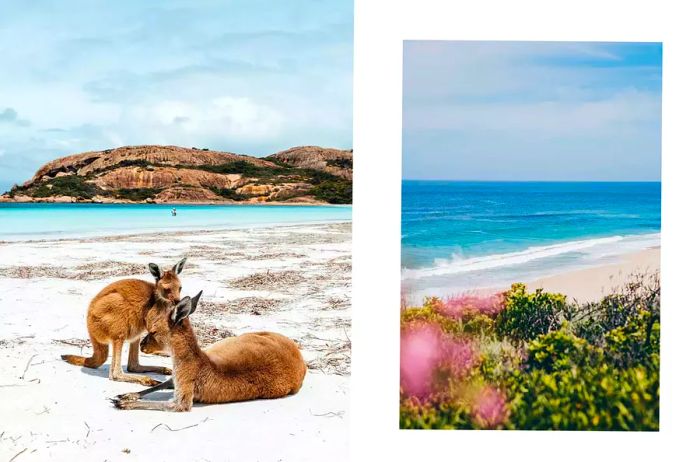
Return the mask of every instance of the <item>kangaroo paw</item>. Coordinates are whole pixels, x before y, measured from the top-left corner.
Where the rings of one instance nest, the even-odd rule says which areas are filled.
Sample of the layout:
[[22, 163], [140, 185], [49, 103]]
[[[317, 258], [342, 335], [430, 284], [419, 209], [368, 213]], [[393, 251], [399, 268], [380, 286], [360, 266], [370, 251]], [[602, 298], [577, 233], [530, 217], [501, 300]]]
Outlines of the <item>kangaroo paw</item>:
[[139, 383], [142, 383], [143, 385], [150, 386], [160, 385], [162, 382], [152, 378], [148, 377], [144, 379]]
[[120, 401], [134, 401], [140, 399], [140, 395], [137, 393], [124, 393], [126, 394], [121, 394], [112, 399], [113, 402]]
[[114, 407], [118, 409], [128, 409], [125, 404], [131, 401], [123, 400], [119, 399], [119, 397], [115, 397], [117, 398], [112, 398], [111, 401]]

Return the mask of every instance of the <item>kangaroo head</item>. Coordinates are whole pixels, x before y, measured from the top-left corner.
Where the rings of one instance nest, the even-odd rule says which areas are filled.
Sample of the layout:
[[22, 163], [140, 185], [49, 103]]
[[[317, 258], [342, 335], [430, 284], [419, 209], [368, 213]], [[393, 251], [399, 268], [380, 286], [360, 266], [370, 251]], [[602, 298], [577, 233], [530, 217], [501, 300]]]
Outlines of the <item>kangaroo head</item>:
[[191, 298], [187, 296], [171, 309], [169, 317], [170, 319], [169, 327], [172, 329], [175, 325], [179, 324], [196, 310], [198, 303], [203, 291], [201, 291]]
[[155, 292], [158, 299], [168, 302], [171, 304], [176, 304], [180, 302], [181, 283], [178, 276], [181, 272], [187, 259], [185, 257], [169, 270], [162, 271], [159, 266], [153, 263], [149, 263], [149, 269], [155, 280], [155, 284], [156, 288]]
[[164, 354], [169, 351], [170, 342], [169, 337], [170, 331], [196, 310], [198, 303], [203, 291], [201, 291], [193, 297], [185, 296], [180, 302], [166, 310], [160, 311], [159, 318], [152, 322], [148, 333], [141, 342], [140, 348], [143, 353], [152, 354]]

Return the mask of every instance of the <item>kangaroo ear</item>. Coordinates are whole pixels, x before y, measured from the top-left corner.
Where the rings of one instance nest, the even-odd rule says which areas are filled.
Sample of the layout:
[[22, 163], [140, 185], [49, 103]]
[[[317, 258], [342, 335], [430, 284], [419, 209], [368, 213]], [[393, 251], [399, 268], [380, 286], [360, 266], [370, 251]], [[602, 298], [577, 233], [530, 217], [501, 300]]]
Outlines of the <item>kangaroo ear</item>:
[[153, 263], [149, 263], [148, 265], [150, 272], [156, 279], [157, 280], [161, 278], [161, 273], [159, 268], [158, 265], [157, 265]]
[[191, 303], [191, 309], [189, 313], [189, 315], [190, 315], [195, 312], [196, 309], [200, 298], [203, 292], [204, 291], [200, 291], [199, 293], [192, 298]]
[[186, 257], [181, 260], [175, 265], [174, 265], [172, 269], [176, 274], [180, 274], [182, 270], [187, 259], [187, 257]]
[[171, 313], [171, 320], [176, 324], [180, 322], [189, 315], [192, 307], [191, 300], [190, 296], [186, 296], [174, 307]]

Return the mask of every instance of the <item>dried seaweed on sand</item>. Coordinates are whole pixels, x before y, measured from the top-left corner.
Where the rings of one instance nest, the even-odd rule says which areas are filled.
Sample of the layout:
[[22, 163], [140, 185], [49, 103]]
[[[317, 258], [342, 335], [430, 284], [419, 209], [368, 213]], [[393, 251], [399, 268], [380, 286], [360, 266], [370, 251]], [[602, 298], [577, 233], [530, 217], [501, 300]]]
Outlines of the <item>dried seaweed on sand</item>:
[[259, 315], [271, 313], [277, 311], [279, 306], [282, 302], [282, 300], [259, 297], [245, 297], [237, 299], [223, 302], [215, 302], [201, 301], [199, 305], [199, 311], [205, 315], [209, 315], [218, 316], [230, 314], [248, 314]]
[[110, 261], [101, 261], [81, 265], [71, 268], [60, 266], [45, 265], [27, 266], [15, 266], [0, 268], [0, 277], [4, 277], [24, 279], [45, 278], [80, 280], [84, 281], [105, 279], [113, 277], [117, 277], [146, 274], [146, 265], [126, 262]]
[[193, 327], [199, 342], [202, 347], [206, 347], [218, 341], [226, 338], [235, 336], [234, 332], [226, 328], [218, 327], [208, 323], [198, 322], [194, 322]]
[[350, 363], [351, 341], [346, 333], [346, 340], [333, 341], [324, 339], [308, 334], [301, 339], [302, 349], [310, 351], [315, 351], [319, 354], [314, 358], [306, 363], [309, 370], [316, 370], [326, 374], [331, 374], [345, 376], [350, 375]]
[[305, 280], [298, 271], [285, 271], [273, 272], [269, 271], [257, 273], [230, 281], [228, 286], [236, 288], [251, 290], [272, 290], [286, 288], [297, 285]]

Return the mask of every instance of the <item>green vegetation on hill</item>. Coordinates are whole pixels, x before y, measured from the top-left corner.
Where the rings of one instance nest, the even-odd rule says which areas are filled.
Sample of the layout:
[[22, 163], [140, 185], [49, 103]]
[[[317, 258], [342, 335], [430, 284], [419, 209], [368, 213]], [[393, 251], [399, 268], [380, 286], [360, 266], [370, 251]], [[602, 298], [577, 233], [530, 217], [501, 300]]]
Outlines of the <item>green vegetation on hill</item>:
[[317, 199], [333, 204], [347, 204], [352, 203], [352, 182], [345, 180], [327, 180], [319, 183], [310, 190], [310, 194], [314, 196]]
[[221, 188], [211, 187], [210, 190], [219, 196], [226, 198], [231, 200], [240, 201], [248, 200], [250, 197], [246, 195], [237, 193], [235, 189], [225, 188]]
[[[171, 165], [151, 162], [143, 159], [123, 160], [111, 166], [96, 170], [85, 176], [74, 174], [50, 179], [28, 187], [14, 186], [9, 192], [10, 198], [20, 194], [38, 198], [54, 196], [67, 196], [85, 200], [89, 200], [100, 195], [122, 200], [141, 201], [152, 199], [164, 189], [161, 188], [141, 188], [109, 190], [102, 189], [93, 184], [92, 180], [102, 174], [119, 168], [130, 167], [139, 167], [150, 170], [164, 167], [201, 170], [221, 174], [237, 174], [271, 184], [290, 182], [305, 182], [313, 185], [308, 194], [319, 200], [335, 204], [352, 204], [352, 182], [343, 178], [324, 171], [294, 167], [270, 157], [275, 167], [260, 166], [244, 160], [238, 160], [218, 165]], [[216, 194], [227, 199], [239, 201], [248, 200], [250, 196], [236, 193], [235, 189], [226, 189], [211, 187], [209, 189]]]
[[153, 198], [163, 190], [159, 188], [121, 188], [115, 191], [111, 191], [110, 195], [116, 198], [121, 199], [138, 202]]
[[287, 174], [290, 169], [261, 167], [249, 162], [241, 160], [237, 160], [235, 161], [217, 165], [187, 166], [185, 168], [193, 168], [220, 174], [240, 174], [245, 177], [268, 178], [278, 175]]
[[581, 305], [568, 303], [563, 295], [537, 291], [530, 293], [523, 284], [515, 284], [503, 295], [484, 298], [464, 296], [446, 300], [427, 298], [423, 306], [402, 310], [401, 393], [400, 424], [402, 428], [485, 428], [553, 430], [659, 430], [660, 290], [658, 274], [637, 276], [634, 281], [598, 302]]
[[[352, 204], [352, 182], [324, 171], [293, 167], [279, 161], [275, 162], [278, 167], [261, 167], [245, 161], [235, 161], [226, 164], [191, 167], [215, 173], [226, 174], [239, 174], [244, 177], [255, 178], [272, 182], [299, 181], [304, 181], [315, 186], [309, 191], [312, 196], [319, 200], [328, 202], [332, 204]], [[214, 192], [225, 197], [237, 200], [235, 193], [229, 193], [217, 188], [209, 188]]]
[[32, 197], [42, 198], [54, 196], [66, 196], [84, 200], [89, 200], [98, 195], [119, 199], [139, 202], [150, 198], [154, 198], [163, 189], [153, 188], [122, 188], [115, 190], [105, 190], [88, 181], [91, 177], [87, 177], [76, 175], [68, 175], [48, 180], [38, 184], [27, 187], [15, 186], [10, 192], [11, 197], [18, 194], [28, 195]]
[[327, 165], [341, 168], [345, 168], [352, 169], [353, 167], [353, 159], [339, 158], [337, 159], [332, 159], [327, 161]]
[[27, 188], [19, 186], [13, 188], [10, 193], [13, 195], [20, 194], [26, 194], [35, 197], [41, 198], [53, 196], [66, 196], [84, 199], [90, 199], [102, 191], [94, 185], [85, 181], [85, 178], [77, 175], [67, 175], [48, 180], [37, 185]]

